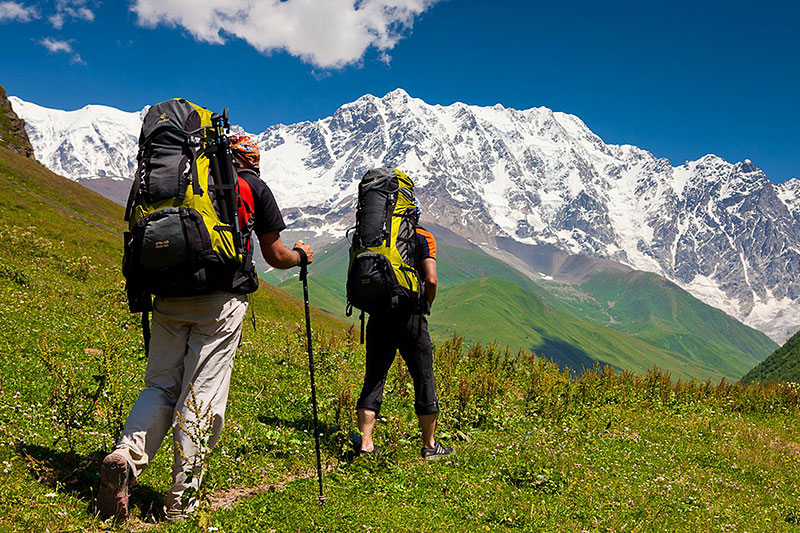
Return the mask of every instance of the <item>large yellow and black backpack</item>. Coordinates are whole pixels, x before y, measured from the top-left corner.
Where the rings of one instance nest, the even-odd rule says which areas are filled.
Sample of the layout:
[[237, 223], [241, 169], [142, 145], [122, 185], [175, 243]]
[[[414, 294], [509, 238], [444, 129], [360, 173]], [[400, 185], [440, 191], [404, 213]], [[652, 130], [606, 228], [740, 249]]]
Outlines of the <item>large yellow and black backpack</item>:
[[351, 306], [371, 314], [401, 308], [420, 310], [422, 305], [422, 283], [418, 275], [416, 260], [416, 233], [419, 217], [419, 210], [415, 199], [413, 182], [404, 172], [393, 168], [384, 167], [370, 170], [364, 175], [359, 184], [355, 226], [351, 244], [347, 283], [348, 312]]
[[244, 261], [242, 237], [238, 225], [237, 175], [233, 167], [230, 145], [224, 131], [227, 126], [227, 109], [222, 116], [182, 99], [172, 99], [151, 107], [144, 118], [139, 142], [138, 167], [130, 193], [125, 215], [130, 230], [124, 234], [125, 245], [123, 267], [131, 312], [150, 310], [151, 295], [172, 296], [187, 296], [224, 288], [214, 286], [218, 281], [230, 279], [223, 272], [230, 272]]

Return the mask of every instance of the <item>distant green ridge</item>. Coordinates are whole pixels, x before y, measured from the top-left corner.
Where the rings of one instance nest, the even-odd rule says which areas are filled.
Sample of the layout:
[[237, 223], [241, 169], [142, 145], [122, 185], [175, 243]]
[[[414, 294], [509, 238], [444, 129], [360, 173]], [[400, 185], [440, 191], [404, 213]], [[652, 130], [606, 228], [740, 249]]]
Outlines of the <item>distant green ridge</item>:
[[[576, 370], [598, 359], [623, 369], [642, 370], [654, 366], [669, 370], [677, 377], [737, 379], [778, 347], [767, 336], [737, 321], [723, 312], [701, 302], [674, 284], [654, 274], [637, 271], [603, 271], [592, 276], [580, 286], [543, 280], [534, 281], [508, 265], [476, 248], [462, 248], [439, 242], [438, 267], [441, 294], [431, 318], [431, 334], [439, 341], [457, 332], [471, 342], [498, 342], [515, 350], [520, 348], [545, 353]], [[317, 255], [309, 276], [311, 303], [343, 319], [345, 306], [345, 285], [348, 245], [344, 240]], [[575, 332], [576, 324], [621, 350], [617, 355]], [[524, 316], [541, 306], [563, 318], [559, 322]], [[511, 283], [502, 287], [505, 301], [488, 292], [486, 287], [501, 288], [488, 281], [481, 285], [471, 282], [483, 278]], [[301, 285], [295, 280], [288, 280], [279, 285], [295, 296], [301, 296]], [[513, 313], [496, 309], [507, 301], [514, 309]], [[483, 299], [470, 296], [469, 290], [479, 290]], [[441, 314], [448, 298], [448, 315]]]
[[544, 356], [560, 364], [578, 370], [597, 361], [621, 369], [644, 372], [656, 366], [671, 373], [674, 378], [688, 379], [693, 378], [718, 380], [725, 376], [718, 369], [701, 361], [694, 361], [683, 354], [658, 347], [620, 331], [604, 326], [584, 321], [548, 306], [538, 297], [507, 281], [485, 278], [467, 282], [443, 291], [437, 303], [435, 313], [430, 316], [431, 328], [439, 337], [456, 334], [471, 342], [495, 341], [514, 350], [522, 348]]
[[594, 298], [608, 316], [608, 325], [613, 328], [631, 334], [653, 345], [685, 356], [690, 360], [716, 369], [722, 374], [732, 378], [740, 376], [774, 350], [778, 346], [763, 333], [739, 322], [723, 312], [700, 301], [673, 283], [655, 274], [638, 271], [625, 272], [617, 271], [604, 271], [594, 275], [579, 287]]
[[745, 383], [777, 381], [792, 382], [800, 382], [800, 331], [798, 331], [782, 346], [742, 377], [741, 382]]

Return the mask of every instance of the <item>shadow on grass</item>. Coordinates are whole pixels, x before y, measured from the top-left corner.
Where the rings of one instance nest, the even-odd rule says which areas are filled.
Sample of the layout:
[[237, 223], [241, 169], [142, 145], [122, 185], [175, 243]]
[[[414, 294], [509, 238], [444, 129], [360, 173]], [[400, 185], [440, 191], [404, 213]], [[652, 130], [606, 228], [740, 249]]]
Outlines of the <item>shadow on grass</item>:
[[577, 346], [569, 343], [562, 339], [546, 335], [544, 330], [536, 329], [542, 337], [542, 342], [538, 345], [532, 346], [531, 349], [534, 353], [540, 354], [558, 365], [561, 370], [568, 368], [572, 376], [577, 376], [582, 374], [587, 370], [593, 367], [595, 360], [586, 352]]
[[[96, 504], [96, 497], [99, 487], [101, 463], [107, 452], [98, 451], [83, 455], [32, 444], [19, 443], [16, 448], [17, 453], [26, 460], [31, 473], [39, 483], [64, 493], [72, 494], [86, 503], [88, 511], [93, 514], [97, 513]], [[164, 519], [163, 510], [164, 501], [163, 495], [146, 485], [134, 484], [130, 489], [130, 506], [140, 509], [140, 519], [147, 521], [160, 521]]]

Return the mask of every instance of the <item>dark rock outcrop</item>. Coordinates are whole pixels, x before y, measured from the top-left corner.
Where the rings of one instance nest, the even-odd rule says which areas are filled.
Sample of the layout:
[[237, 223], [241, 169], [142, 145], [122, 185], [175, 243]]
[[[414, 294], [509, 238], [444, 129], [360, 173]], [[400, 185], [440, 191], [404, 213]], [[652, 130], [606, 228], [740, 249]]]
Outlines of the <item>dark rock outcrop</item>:
[[25, 130], [25, 124], [23, 120], [19, 118], [13, 110], [11, 104], [7, 98], [4, 87], [0, 85], [0, 145], [10, 149], [15, 152], [26, 156], [32, 159], [34, 158], [34, 151]]

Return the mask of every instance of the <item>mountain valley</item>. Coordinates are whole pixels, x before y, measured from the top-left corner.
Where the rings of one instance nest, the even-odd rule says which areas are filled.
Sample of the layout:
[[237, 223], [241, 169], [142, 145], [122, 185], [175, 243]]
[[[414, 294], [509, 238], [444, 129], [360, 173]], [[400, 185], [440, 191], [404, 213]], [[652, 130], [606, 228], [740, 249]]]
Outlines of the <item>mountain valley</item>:
[[[341, 241], [352, 222], [357, 180], [367, 168], [386, 164], [402, 168], [415, 177], [425, 226], [432, 228], [447, 251], [440, 259], [444, 283], [440, 314], [432, 317], [433, 332], [441, 339], [454, 332], [476, 341], [497, 341], [511, 347], [547, 351], [545, 355], [566, 364], [576, 348], [586, 353], [582, 365], [598, 360], [621, 368], [609, 354], [556, 330], [537, 332], [533, 315], [523, 310], [512, 319], [496, 317], [507, 326], [482, 333], [478, 323], [471, 327], [467, 316], [480, 315], [480, 299], [474, 311], [451, 311], [445, 302], [467, 286], [479, 291], [501, 290], [509, 280], [549, 309], [582, 321], [638, 336], [652, 354], [664, 349], [672, 355], [643, 356], [636, 369], [658, 364], [681, 376], [738, 378], [778, 346], [726, 316], [725, 312], [781, 341], [800, 327], [800, 312], [794, 302], [800, 295], [800, 235], [795, 228], [800, 216], [797, 182], [774, 185], [750, 162], [731, 164], [711, 155], [675, 168], [637, 147], [606, 145], [576, 117], [542, 108], [519, 111], [498, 106], [483, 108], [461, 104], [431, 106], [398, 89], [381, 98], [367, 95], [319, 121], [273, 126], [254, 136], [262, 149], [263, 176], [274, 192], [290, 228], [286, 240], [301, 236], [329, 255], [336, 267], [325, 268], [321, 260], [314, 270], [320, 306], [341, 315], [347, 246]], [[69, 112], [51, 110], [11, 97], [12, 106], [24, 119], [38, 157], [52, 169], [122, 202], [133, 171], [141, 112], [127, 113], [100, 105]], [[706, 335], [705, 328], [740, 331], [742, 336]], [[262, 263], [266, 279], [283, 282]], [[658, 302], [642, 311], [642, 301]], [[530, 301], [518, 309], [536, 308]]]

